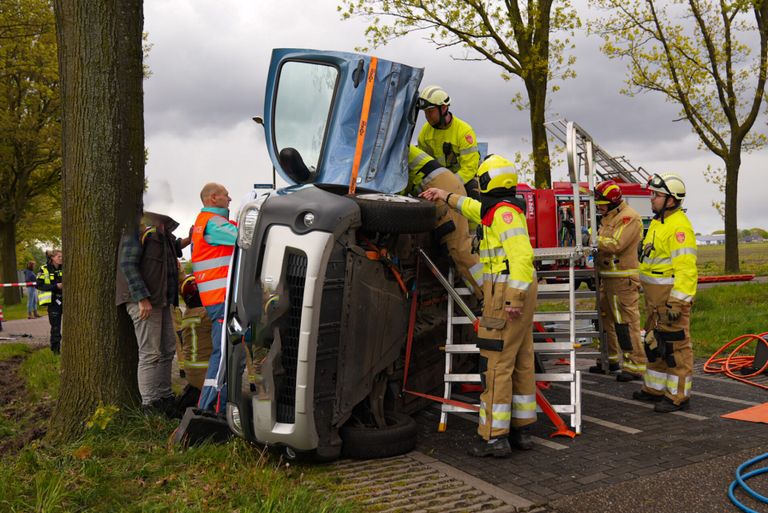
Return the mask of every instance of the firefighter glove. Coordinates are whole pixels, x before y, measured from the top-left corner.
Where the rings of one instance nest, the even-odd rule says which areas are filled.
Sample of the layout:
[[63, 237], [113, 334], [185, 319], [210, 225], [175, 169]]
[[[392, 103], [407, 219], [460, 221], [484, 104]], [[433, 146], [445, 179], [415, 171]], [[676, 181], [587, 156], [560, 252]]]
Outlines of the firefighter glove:
[[670, 302], [666, 303], [667, 311], [666, 313], [668, 321], [671, 323], [677, 322], [680, 318], [682, 313], [682, 304], [678, 301], [670, 300]]

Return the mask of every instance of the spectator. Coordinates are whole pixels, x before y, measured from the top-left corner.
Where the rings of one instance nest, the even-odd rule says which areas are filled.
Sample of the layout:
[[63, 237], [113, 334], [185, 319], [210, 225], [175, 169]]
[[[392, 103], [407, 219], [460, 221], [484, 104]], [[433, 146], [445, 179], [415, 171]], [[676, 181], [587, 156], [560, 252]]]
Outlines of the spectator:
[[202, 409], [221, 413], [221, 408], [226, 405], [226, 385], [224, 379], [224, 369], [221, 365], [224, 306], [229, 265], [237, 237], [237, 228], [228, 218], [231, 199], [226, 188], [222, 184], [208, 183], [203, 188], [200, 195], [203, 206], [195, 222], [192, 234], [193, 247], [191, 261], [201, 300], [212, 323], [212, 351], [204, 385], [198, 406]]
[[189, 244], [189, 238], [177, 239], [172, 233], [178, 226], [177, 222], [165, 215], [145, 212], [143, 222], [136, 233], [124, 233], [120, 241], [116, 293], [116, 305], [124, 305], [133, 322], [138, 345], [139, 357], [137, 375], [143, 410], [148, 413], [162, 413], [170, 417], [175, 416], [175, 398], [171, 388], [171, 371], [175, 342], [175, 336], [171, 312], [171, 305], [178, 305], [178, 269], [176, 259], [181, 256], [181, 250]]
[[61, 346], [61, 327], [63, 311], [62, 303], [63, 291], [63, 287], [62, 278], [63, 274], [62, 265], [62, 254], [61, 250], [51, 250], [47, 255], [47, 263], [41, 267], [36, 279], [40, 305], [48, 305], [48, 317], [51, 328], [50, 335], [50, 349], [55, 354], [59, 354]]
[[[27, 286], [27, 307], [28, 319], [39, 318], [40, 316], [37, 311], [38, 307], [38, 298], [36, 284]], [[36, 265], [36, 261], [29, 261], [23, 273], [25, 283], [31, 283], [36, 282], [36, 275], [34, 271]]]

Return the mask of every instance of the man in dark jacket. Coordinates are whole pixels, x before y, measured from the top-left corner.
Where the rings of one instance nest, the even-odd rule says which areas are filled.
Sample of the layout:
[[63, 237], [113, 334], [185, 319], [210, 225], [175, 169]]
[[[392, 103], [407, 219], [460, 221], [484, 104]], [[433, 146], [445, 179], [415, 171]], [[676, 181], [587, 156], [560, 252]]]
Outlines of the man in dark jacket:
[[62, 252], [59, 250], [52, 250], [48, 255], [47, 263], [41, 267], [37, 277], [37, 288], [39, 292], [39, 304], [42, 306], [47, 305], [49, 321], [51, 327], [50, 336], [50, 348], [53, 353], [59, 354], [61, 345], [61, 328], [63, 309], [62, 295], [63, 287], [62, 278], [63, 274], [62, 267]]
[[145, 211], [144, 217], [137, 233], [125, 234], [121, 237], [119, 252], [116, 294], [116, 305], [124, 305], [133, 322], [139, 350], [138, 383], [143, 409], [148, 412], [155, 411], [171, 415], [174, 410], [174, 395], [171, 389], [171, 370], [175, 347], [175, 335], [172, 317], [171, 306], [178, 305], [178, 275], [177, 258], [181, 257], [181, 250], [189, 244], [189, 238], [177, 239], [172, 233], [179, 225], [170, 217]]

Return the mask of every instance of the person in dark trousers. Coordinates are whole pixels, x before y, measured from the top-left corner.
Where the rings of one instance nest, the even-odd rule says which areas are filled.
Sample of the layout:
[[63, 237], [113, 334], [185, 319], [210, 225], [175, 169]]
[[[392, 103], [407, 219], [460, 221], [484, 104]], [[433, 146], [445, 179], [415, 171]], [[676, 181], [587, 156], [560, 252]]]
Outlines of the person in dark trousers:
[[61, 332], [62, 314], [63, 310], [62, 305], [63, 288], [62, 277], [63, 273], [62, 266], [62, 252], [59, 250], [52, 250], [49, 254], [47, 263], [40, 267], [36, 280], [39, 293], [39, 305], [48, 305], [48, 317], [51, 328], [50, 335], [50, 349], [55, 354], [59, 354], [61, 350], [61, 343], [62, 337]]
[[170, 306], [178, 305], [178, 273], [177, 258], [181, 257], [181, 251], [189, 242], [189, 238], [177, 239], [172, 233], [178, 226], [177, 222], [165, 215], [145, 212], [143, 220], [137, 232], [123, 234], [120, 241], [116, 293], [116, 306], [124, 305], [133, 322], [137, 341], [139, 358], [137, 375], [143, 410], [148, 413], [161, 413], [170, 417], [177, 416], [175, 410], [175, 397], [171, 388], [172, 362], [175, 350], [175, 334]]

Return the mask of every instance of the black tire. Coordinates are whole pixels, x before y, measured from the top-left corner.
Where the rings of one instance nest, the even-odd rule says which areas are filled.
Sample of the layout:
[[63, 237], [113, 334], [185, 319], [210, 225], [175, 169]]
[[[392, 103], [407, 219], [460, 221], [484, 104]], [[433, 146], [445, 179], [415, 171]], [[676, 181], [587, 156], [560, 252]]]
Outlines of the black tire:
[[361, 211], [362, 223], [363, 228], [370, 231], [399, 234], [404, 233], [419, 233], [431, 231], [434, 227], [436, 216], [436, 210], [433, 203], [425, 200], [406, 196], [378, 193], [350, 196], [358, 205]]
[[415, 447], [417, 426], [413, 418], [404, 414], [393, 412], [386, 412], [386, 418], [388, 426], [384, 428], [379, 428], [347, 425], [340, 428], [340, 435], [343, 441], [342, 456], [355, 459], [372, 459], [389, 457], [407, 453]]

